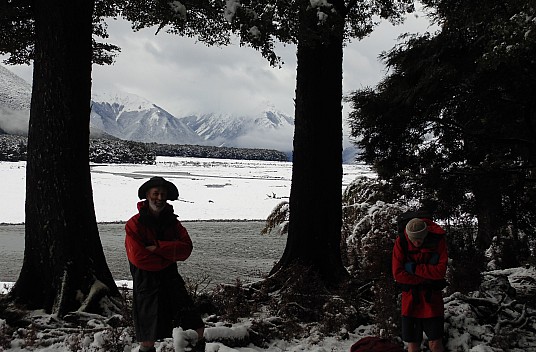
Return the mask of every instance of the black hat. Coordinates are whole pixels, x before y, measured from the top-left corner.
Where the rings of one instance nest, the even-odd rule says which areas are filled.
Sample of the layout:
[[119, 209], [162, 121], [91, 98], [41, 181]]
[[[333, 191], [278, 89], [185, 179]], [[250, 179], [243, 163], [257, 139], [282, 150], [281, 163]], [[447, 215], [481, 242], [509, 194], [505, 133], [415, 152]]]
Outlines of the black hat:
[[139, 199], [145, 199], [148, 190], [154, 187], [165, 187], [167, 190], [167, 200], [173, 201], [178, 199], [179, 192], [176, 186], [172, 183], [159, 176], [154, 176], [156, 177], [152, 177], [147, 181], [141, 185], [138, 191], [138, 195]]

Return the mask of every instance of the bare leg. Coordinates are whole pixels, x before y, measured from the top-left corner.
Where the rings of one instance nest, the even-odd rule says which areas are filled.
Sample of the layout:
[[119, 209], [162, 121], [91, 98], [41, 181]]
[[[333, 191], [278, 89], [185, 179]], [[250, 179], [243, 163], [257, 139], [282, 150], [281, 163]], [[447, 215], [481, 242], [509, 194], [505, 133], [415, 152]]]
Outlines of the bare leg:
[[196, 331], [198, 335], [198, 340], [202, 339], [204, 336], [204, 327], [197, 329], [196, 330]]
[[420, 347], [420, 343], [409, 342], [408, 345], [408, 352], [417, 352], [421, 351]]
[[141, 342], [140, 343], [140, 351], [147, 351], [154, 347], [155, 342], [153, 341], [143, 341]]
[[429, 347], [432, 352], [444, 352], [444, 349], [441, 338], [436, 340], [430, 340], [429, 343]]

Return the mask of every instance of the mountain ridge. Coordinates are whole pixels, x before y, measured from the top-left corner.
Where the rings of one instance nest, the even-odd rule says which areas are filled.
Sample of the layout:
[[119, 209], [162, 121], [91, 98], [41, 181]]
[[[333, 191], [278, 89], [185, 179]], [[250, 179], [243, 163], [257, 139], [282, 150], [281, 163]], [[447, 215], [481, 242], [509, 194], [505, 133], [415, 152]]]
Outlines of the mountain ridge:
[[[192, 114], [176, 117], [163, 108], [144, 98], [130, 93], [114, 91], [93, 91], [91, 98], [90, 128], [92, 137], [98, 138], [110, 136], [121, 139], [147, 143], [182, 144], [270, 149], [280, 150], [290, 156], [292, 148], [293, 119], [279, 112], [274, 107], [266, 107], [253, 116], [235, 115], [222, 112], [215, 112], [207, 114]], [[31, 85], [7, 69], [0, 65], [0, 132], [19, 135], [27, 135], [31, 95]]]
[[[93, 91], [91, 99], [90, 132], [92, 138], [104, 138], [108, 137], [147, 143], [203, 145], [210, 146], [240, 148], [271, 149], [284, 152], [291, 161], [292, 157], [294, 126], [294, 118], [278, 111], [275, 107], [268, 105], [259, 108], [259, 112], [251, 115], [236, 115], [223, 112], [217, 112], [198, 114], [194, 113], [179, 117], [174, 116], [163, 108], [142, 97], [130, 93], [109, 91], [105, 92]], [[23, 135], [27, 134], [31, 96], [31, 85], [0, 65], [0, 104], [0, 133], [18, 134]], [[345, 156], [345, 162], [350, 158]]]

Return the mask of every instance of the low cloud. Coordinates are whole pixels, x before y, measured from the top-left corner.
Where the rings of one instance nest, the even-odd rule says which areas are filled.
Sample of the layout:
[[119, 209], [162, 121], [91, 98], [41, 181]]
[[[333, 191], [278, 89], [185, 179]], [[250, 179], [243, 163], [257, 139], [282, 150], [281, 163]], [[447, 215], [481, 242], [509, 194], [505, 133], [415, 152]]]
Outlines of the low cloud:
[[273, 149], [285, 152], [290, 152], [293, 148], [293, 128], [275, 130], [268, 133], [265, 131], [253, 131], [243, 136], [238, 137], [234, 142], [236, 147], [251, 148], [256, 148]]
[[0, 128], [5, 132], [10, 134], [21, 135], [27, 135], [29, 124], [29, 110], [15, 110], [4, 107], [0, 107]]

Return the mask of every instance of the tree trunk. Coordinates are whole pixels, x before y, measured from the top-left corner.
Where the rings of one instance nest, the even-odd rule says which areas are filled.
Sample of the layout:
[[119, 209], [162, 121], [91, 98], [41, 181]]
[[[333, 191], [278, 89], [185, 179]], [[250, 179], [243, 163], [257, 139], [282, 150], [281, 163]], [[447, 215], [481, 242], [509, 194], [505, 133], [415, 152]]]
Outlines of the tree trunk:
[[344, 20], [334, 14], [330, 20], [334, 29], [318, 28], [316, 12], [303, 10], [301, 15], [299, 37], [297, 49], [297, 82], [295, 106], [295, 125], [289, 225], [286, 247], [283, 256], [272, 271], [274, 275], [278, 270], [288, 268], [294, 264], [304, 265], [313, 268], [326, 283], [335, 284], [348, 274], [342, 263], [340, 245], [342, 221], [342, 84], [343, 30]]
[[477, 243], [482, 252], [486, 251], [491, 245], [494, 237], [498, 235], [498, 230], [503, 224], [501, 190], [501, 184], [499, 181], [501, 176], [488, 174], [483, 174], [474, 181], [473, 189], [475, 200], [475, 213], [478, 221], [477, 238]]
[[28, 141], [28, 150], [26, 196], [25, 247], [24, 260], [20, 275], [9, 297], [31, 309], [41, 309], [61, 316], [75, 310], [99, 312], [99, 301], [104, 295], [115, 296], [119, 293], [106, 262], [100, 240], [95, 216], [89, 165], [89, 119], [90, 113], [93, 1], [73, 0], [58, 0], [42, 1], [34, 0], [32, 4], [34, 11], [36, 32], [33, 83]]

